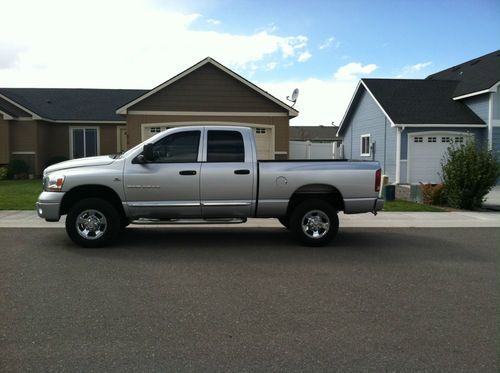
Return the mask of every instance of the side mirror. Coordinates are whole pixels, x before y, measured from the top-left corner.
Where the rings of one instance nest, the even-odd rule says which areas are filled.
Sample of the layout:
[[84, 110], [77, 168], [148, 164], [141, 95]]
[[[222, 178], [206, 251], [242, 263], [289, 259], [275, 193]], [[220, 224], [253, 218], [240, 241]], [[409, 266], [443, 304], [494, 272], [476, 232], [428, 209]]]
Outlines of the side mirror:
[[153, 152], [153, 144], [145, 144], [143, 148], [143, 150], [142, 154], [144, 158], [145, 162], [149, 162], [153, 161], [154, 157]]

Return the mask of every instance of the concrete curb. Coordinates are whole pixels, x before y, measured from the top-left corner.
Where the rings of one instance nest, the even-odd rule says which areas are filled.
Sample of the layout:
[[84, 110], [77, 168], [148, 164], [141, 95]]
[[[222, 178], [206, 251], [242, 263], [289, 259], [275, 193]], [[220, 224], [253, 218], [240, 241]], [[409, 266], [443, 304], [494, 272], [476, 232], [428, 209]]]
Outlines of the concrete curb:
[[[479, 227], [500, 227], [500, 212], [461, 212], [381, 212], [376, 216], [370, 213], [351, 215], [339, 214], [340, 227], [375, 228], [410, 228], [414, 227], [431, 228], [456, 228]], [[64, 216], [58, 223], [49, 223], [39, 218], [35, 211], [0, 211], [0, 228], [64, 228]], [[275, 228], [282, 227], [280, 223], [275, 219], [249, 219], [247, 223], [237, 226], [244, 227], [260, 227]], [[193, 227], [193, 225], [130, 225], [135, 228], [167, 227]], [[228, 224], [215, 224], [213, 225], [196, 225], [196, 227], [228, 227]]]

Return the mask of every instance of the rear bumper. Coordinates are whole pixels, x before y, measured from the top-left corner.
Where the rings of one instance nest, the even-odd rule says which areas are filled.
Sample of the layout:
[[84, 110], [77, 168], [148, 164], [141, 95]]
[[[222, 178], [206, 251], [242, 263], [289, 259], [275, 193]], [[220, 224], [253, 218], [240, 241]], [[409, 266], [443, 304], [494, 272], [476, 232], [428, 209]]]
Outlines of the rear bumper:
[[36, 207], [37, 213], [39, 217], [51, 222], [55, 222], [60, 220], [60, 209], [61, 203], [64, 193], [60, 192], [42, 192], [39, 197], [36, 203]]
[[375, 201], [373, 211], [373, 213], [375, 213], [382, 210], [384, 205], [384, 199], [380, 198], [377, 198]]

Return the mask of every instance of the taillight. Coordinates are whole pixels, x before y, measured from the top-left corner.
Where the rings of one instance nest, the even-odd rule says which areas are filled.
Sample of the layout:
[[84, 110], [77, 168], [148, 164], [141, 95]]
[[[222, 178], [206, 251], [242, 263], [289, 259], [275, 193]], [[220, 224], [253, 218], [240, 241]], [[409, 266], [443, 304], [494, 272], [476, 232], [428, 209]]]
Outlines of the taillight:
[[381, 183], [381, 172], [382, 172], [380, 168], [376, 171], [375, 178], [375, 191], [378, 192], [380, 191]]

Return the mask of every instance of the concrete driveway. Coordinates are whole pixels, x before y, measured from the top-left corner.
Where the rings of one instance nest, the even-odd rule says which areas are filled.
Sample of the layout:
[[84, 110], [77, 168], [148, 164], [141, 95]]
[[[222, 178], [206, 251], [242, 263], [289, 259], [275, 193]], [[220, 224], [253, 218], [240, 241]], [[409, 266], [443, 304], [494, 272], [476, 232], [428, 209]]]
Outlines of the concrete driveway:
[[495, 186], [486, 197], [486, 201], [483, 203], [483, 207], [489, 209], [497, 211], [500, 211], [500, 184], [499, 186]]
[[498, 279], [498, 228], [425, 229], [421, 228], [342, 229], [330, 247], [312, 249], [296, 246], [284, 228], [232, 226], [206, 229], [177, 227], [158, 229], [127, 229], [121, 241], [111, 248], [88, 250], [77, 248], [69, 242], [63, 229], [0, 229], [0, 295], [0, 368], [1, 372], [52, 371], [88, 372], [241, 371], [372, 371], [487, 372], [498, 371], [498, 306], [500, 298]]

